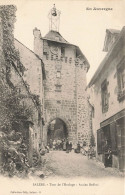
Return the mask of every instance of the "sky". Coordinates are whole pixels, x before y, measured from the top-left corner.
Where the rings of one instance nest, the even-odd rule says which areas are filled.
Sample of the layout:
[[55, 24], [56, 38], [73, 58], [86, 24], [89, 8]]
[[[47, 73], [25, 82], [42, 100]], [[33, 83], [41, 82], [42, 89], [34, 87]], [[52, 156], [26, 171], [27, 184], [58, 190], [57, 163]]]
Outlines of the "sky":
[[[87, 74], [87, 82], [89, 82], [93, 75], [96, 70], [103, 59], [107, 53], [102, 51], [103, 49], [104, 42], [106, 29], [116, 29], [121, 30], [125, 23], [125, 10], [124, 12], [125, 4], [125, 0], [110, 1], [112, 0], [106, 1], [107, 0], [98, 1], [94, 1], [87, 0], [89, 1], [81, 0], [76, 1], [74, 0], [67, 1], [65, 0], [61, 1], [53, 0], [49, 1], [41, 0], [4, 0], [0, 0], [0, 4], [15, 4], [17, 7], [15, 28], [14, 33], [15, 37], [21, 42], [28, 47], [33, 50], [33, 29], [36, 27], [41, 30], [41, 35], [44, 36], [49, 30], [49, 23], [48, 14], [54, 3], [57, 9], [61, 11], [59, 32], [67, 41], [73, 44], [78, 45], [88, 60], [90, 64], [90, 68]], [[113, 8], [113, 11], [85, 10], [88, 8], [95, 8], [93, 7], [100, 8]]]

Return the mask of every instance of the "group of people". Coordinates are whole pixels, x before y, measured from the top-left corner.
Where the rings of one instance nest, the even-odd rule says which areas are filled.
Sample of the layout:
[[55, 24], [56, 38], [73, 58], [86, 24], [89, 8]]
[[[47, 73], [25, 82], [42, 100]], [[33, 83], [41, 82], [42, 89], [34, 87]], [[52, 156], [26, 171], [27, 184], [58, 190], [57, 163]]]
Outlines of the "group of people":
[[73, 148], [74, 150], [74, 152], [77, 153], [81, 153], [86, 156], [88, 156], [88, 159], [92, 159], [90, 158], [95, 157], [95, 152], [94, 147], [90, 145], [88, 146], [85, 144], [81, 145], [81, 143], [79, 142], [74, 146], [71, 141], [70, 141], [67, 139], [61, 139], [63, 140], [59, 139], [55, 140], [50, 139], [47, 147], [48, 148], [51, 150], [59, 150], [66, 151], [66, 153], [68, 153], [72, 151]]
[[[49, 142], [49, 144], [45, 147], [48, 153], [50, 149], [51, 150], [59, 150], [66, 151], [66, 153], [68, 153], [72, 151], [73, 149], [75, 153], [80, 153], [88, 157], [88, 159], [91, 159], [96, 156], [96, 154], [94, 146], [90, 145], [88, 145], [85, 143], [82, 144], [79, 142], [74, 146], [71, 141], [68, 140], [68, 138], [66, 139], [61, 139], [63, 140], [59, 139], [55, 140], [50, 139]], [[106, 140], [105, 146], [104, 149], [104, 165], [105, 167], [109, 167], [112, 166], [112, 156], [111, 147], [108, 141]]]
[[72, 150], [72, 142], [68, 142], [70, 141], [67, 139], [61, 139], [63, 140], [60, 139], [52, 141], [52, 139], [50, 139], [48, 145], [48, 146], [50, 149], [51, 150], [60, 150], [68, 152], [71, 152]]
[[88, 159], [90, 159], [94, 157], [95, 157], [95, 150], [93, 146], [91, 145], [88, 146], [84, 143], [83, 145], [78, 142], [76, 148], [74, 149], [75, 153], [82, 153], [83, 155], [88, 156]]

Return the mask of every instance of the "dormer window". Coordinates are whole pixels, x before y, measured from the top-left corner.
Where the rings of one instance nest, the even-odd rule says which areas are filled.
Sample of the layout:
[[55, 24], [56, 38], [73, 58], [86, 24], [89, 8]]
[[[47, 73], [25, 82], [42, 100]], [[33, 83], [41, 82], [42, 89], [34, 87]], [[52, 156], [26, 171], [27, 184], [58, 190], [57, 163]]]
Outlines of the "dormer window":
[[63, 47], [61, 47], [61, 57], [65, 57], [65, 48]]
[[55, 36], [55, 40], [58, 41], [59, 41], [59, 37], [57, 36]]
[[114, 43], [117, 39], [119, 35], [120, 31], [115, 29], [107, 29], [106, 32], [105, 40], [104, 45], [103, 51], [108, 52], [112, 47]]
[[76, 58], [80, 57], [79, 56], [79, 54], [77, 50], [76, 51]]

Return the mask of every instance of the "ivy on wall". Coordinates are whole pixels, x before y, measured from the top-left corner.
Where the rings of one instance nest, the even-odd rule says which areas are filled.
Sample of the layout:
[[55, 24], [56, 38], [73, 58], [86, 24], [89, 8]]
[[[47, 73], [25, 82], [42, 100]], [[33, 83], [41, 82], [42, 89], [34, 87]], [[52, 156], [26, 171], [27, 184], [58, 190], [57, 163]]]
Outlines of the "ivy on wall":
[[[6, 128], [11, 129], [12, 125], [13, 118], [15, 118], [14, 115], [14, 114], [9, 108], [9, 107], [8, 103], [13, 94], [14, 90], [15, 89], [10, 89], [6, 82], [10, 78], [11, 74], [11, 67], [14, 62], [16, 62], [18, 70], [22, 73], [25, 70], [20, 62], [20, 59], [18, 51], [16, 51], [14, 44], [14, 33], [13, 35], [14, 29], [14, 24], [16, 20], [15, 14], [16, 10], [16, 7], [13, 5], [2, 5], [4, 6], [0, 6], [0, 17], [1, 21], [2, 37], [1, 43], [4, 59], [3, 63], [5, 67], [5, 71], [3, 73], [4, 77], [3, 75], [0, 79], [0, 103], [1, 113], [0, 128], [3, 129], [3, 128], [6, 129]], [[19, 107], [16, 107], [16, 111], [18, 108]], [[7, 80], [3, 79], [6, 78]], [[14, 100], [14, 95], [13, 98]]]
[[25, 68], [21, 62], [20, 63], [20, 59], [19, 52], [15, 49], [14, 42], [14, 24], [16, 20], [15, 11], [16, 13], [16, 7], [13, 5], [2, 5], [4, 6], [0, 6], [0, 15], [3, 32], [2, 35], [3, 40], [2, 43], [3, 43], [2, 47], [4, 55], [4, 56], [6, 63], [6, 69], [8, 74], [9, 74], [11, 65], [15, 62], [17, 67], [21, 74], [23, 74], [25, 70]]

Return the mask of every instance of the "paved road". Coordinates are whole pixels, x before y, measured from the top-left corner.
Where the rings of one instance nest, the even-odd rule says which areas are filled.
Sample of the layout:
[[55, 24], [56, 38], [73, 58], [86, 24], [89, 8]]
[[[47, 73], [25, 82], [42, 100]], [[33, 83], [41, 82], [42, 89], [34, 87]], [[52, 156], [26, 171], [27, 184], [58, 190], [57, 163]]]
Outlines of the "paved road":
[[50, 153], [46, 154], [45, 159], [46, 157], [46, 169], [47, 171], [52, 173], [51, 176], [52, 177], [58, 177], [71, 178], [80, 177], [97, 178], [101, 178], [112, 177], [119, 178], [123, 175], [117, 170], [112, 168], [104, 168], [103, 164], [91, 159], [88, 160], [87, 157], [80, 154], [77, 154], [73, 152], [69, 153], [67, 153], [63, 151], [50, 151]]

